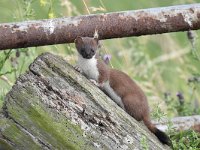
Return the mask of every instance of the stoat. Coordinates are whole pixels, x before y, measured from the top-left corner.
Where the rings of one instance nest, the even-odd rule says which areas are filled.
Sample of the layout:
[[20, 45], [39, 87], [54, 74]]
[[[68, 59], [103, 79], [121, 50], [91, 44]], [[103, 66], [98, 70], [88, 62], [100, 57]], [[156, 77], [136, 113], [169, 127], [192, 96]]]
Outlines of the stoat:
[[97, 38], [83, 37], [77, 37], [75, 40], [75, 45], [77, 49], [78, 53], [78, 60], [77, 67], [87, 78], [91, 80], [95, 80], [100, 88], [114, 101], [123, 109], [134, 118], [138, 121], [143, 121], [149, 130], [154, 133], [161, 142], [170, 146], [172, 146], [171, 142], [168, 136], [157, 128], [151, 123], [150, 118], [149, 108], [146, 96], [140, 87], [126, 74], [121, 71], [114, 69], [109, 68], [102, 60], [98, 58], [97, 51], [99, 42]]

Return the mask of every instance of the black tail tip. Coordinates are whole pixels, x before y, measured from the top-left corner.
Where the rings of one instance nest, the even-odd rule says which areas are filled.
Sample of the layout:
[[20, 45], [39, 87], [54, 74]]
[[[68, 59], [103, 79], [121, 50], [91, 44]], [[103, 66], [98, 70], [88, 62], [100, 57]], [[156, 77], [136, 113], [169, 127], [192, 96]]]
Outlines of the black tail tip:
[[173, 147], [172, 143], [169, 137], [163, 132], [158, 129], [156, 129], [155, 134], [157, 137], [162, 143], [167, 145], [171, 147], [172, 149]]

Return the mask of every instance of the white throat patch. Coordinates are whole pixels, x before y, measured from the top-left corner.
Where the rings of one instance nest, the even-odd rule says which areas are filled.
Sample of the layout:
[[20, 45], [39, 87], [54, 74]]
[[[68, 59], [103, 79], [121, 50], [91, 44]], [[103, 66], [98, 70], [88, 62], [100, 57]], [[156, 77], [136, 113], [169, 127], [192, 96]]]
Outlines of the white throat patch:
[[[99, 72], [97, 66], [97, 60], [94, 55], [91, 59], [87, 59], [83, 58], [79, 53], [78, 58], [78, 60], [77, 65], [85, 75], [88, 79], [92, 79], [98, 82]], [[125, 110], [123, 103], [121, 99], [112, 88], [109, 83], [109, 81], [107, 81], [103, 83], [103, 88], [112, 100], [118, 104], [121, 108]]]
[[88, 79], [92, 79], [96, 81], [98, 81], [99, 73], [97, 66], [97, 59], [95, 58], [95, 54], [91, 59], [87, 59], [83, 58], [79, 53], [78, 58], [78, 62], [77, 64], [80, 69], [81, 69]]

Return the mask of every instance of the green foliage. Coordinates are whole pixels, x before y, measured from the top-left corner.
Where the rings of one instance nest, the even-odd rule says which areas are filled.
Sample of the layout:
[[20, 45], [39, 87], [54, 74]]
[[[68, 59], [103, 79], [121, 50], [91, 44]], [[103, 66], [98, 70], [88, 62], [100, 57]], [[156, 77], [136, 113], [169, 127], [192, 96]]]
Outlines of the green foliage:
[[[101, 50], [102, 55], [107, 54], [112, 56], [110, 63], [112, 67], [122, 70], [131, 76], [140, 85], [147, 95], [150, 106], [152, 109], [152, 117], [160, 120], [164, 117], [184, 116], [188, 115], [199, 114], [200, 110], [199, 106], [200, 100], [200, 74], [199, 70], [200, 62], [200, 44], [198, 36], [200, 32], [199, 30], [194, 33], [190, 31], [186, 34], [185, 32], [179, 33], [173, 33], [158, 35], [147, 36], [108, 40], [103, 41], [103, 47]], [[173, 5], [184, 4], [195, 2], [200, 2], [200, 0], [195, 0], [191, 1], [187, 0], [177, 1], [172, 0], [164, 1], [153, 1], [147, 2], [146, 0], [134, 1], [128, 0], [118, 1], [98, 0], [86, 1], [86, 6], [83, 1], [77, 0], [18, 0], [14, 1], [0, 0], [0, 15], [1, 13], [0, 23], [7, 22], [43, 19], [67, 16], [82, 15], [82, 14], [108, 12], [139, 9], [143, 8], [167, 6]], [[76, 60], [76, 50], [73, 44], [64, 44], [60, 45], [56, 45], [33, 48], [17, 49], [2, 51], [0, 53], [0, 108], [2, 104], [5, 94], [9, 91], [19, 75], [25, 72], [32, 61], [40, 54], [47, 51], [63, 56], [66, 60], [72, 64], [75, 64]], [[176, 149], [194, 149], [199, 144], [194, 132], [188, 132], [175, 135], [172, 138]], [[169, 122], [169, 133], [171, 134], [175, 132], [171, 127], [171, 123]], [[144, 149], [148, 149], [145, 143], [145, 139], [143, 139], [142, 144]]]
[[163, 119], [166, 115], [161, 109], [159, 105], [157, 105], [153, 112], [151, 114], [152, 118], [157, 120], [160, 121], [162, 120], [160, 119]]
[[[180, 99], [180, 97], [178, 97], [178, 93], [176, 97], [177, 98], [172, 97], [169, 93], [165, 93], [165, 98], [164, 98], [167, 105], [168, 111], [170, 113], [176, 114], [178, 116], [188, 116], [196, 114], [199, 112], [200, 112], [200, 110], [197, 105], [196, 107], [195, 100], [193, 102], [195, 103], [191, 103], [191, 101], [185, 101], [184, 99]], [[179, 92], [179, 94], [183, 94], [181, 93]]]
[[142, 149], [144, 150], [148, 150], [149, 148], [147, 141], [146, 136], [142, 136], [140, 143]]
[[22, 4], [23, 8], [23, 17], [27, 19], [27, 20], [33, 18], [34, 18], [35, 14], [35, 11], [31, 8], [33, 7], [31, 7], [34, 1], [35, 0], [23, 0], [23, 6]]
[[173, 141], [173, 143], [174, 149], [181, 150], [199, 150], [200, 148], [200, 134], [197, 133], [191, 130], [187, 130], [189, 131], [184, 131], [179, 133], [175, 133], [175, 134], [171, 136], [171, 138]]
[[2, 55], [0, 55], [0, 76], [3, 75], [10, 73], [12, 73], [12, 71], [8, 71], [4, 73], [1, 73], [2, 69], [4, 65], [7, 60], [8, 59], [9, 59], [10, 54], [11, 56], [11, 50], [7, 51], [9, 52], [6, 51], [2, 52]]

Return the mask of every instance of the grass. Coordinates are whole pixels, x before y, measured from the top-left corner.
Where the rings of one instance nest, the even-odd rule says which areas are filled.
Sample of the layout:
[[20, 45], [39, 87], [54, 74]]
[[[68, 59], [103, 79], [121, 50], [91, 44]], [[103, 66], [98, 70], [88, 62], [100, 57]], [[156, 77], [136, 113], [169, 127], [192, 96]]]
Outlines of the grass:
[[[107, 40], [103, 41], [103, 47], [100, 52], [112, 55], [111, 63], [113, 67], [121, 70], [125, 72], [134, 79], [135, 79], [145, 92], [148, 97], [152, 113], [152, 117], [156, 118], [180, 116], [196, 114], [200, 113], [199, 107], [196, 105], [200, 103], [200, 87], [199, 80], [194, 79], [200, 77], [200, 62], [197, 58], [197, 54], [200, 53], [200, 44], [199, 39], [200, 35], [200, 31], [195, 31], [196, 36], [195, 50], [193, 50], [190, 42], [187, 36], [186, 32], [170, 33], [159, 35], [154, 35]], [[195, 3], [200, 2], [200, 0], [185, 0], [151, 1], [141, 0], [139, 1], [123, 0], [123, 2], [118, 0], [75, 0], [71, 1], [67, 0], [9, 0], [0, 0], [0, 23], [51, 18], [66, 16], [74, 16], [83, 14], [94, 13], [121, 11], [173, 5]], [[71, 64], [75, 64], [77, 56], [76, 55], [77, 53], [74, 44], [59, 44], [61, 45], [46, 46], [34, 48], [18, 49], [8, 50], [0, 52], [0, 106], [2, 105], [4, 97], [15, 82], [18, 76], [26, 71], [29, 65], [37, 56], [46, 51], [54, 53], [63, 57]], [[177, 93], [182, 93], [184, 104], [181, 104]]]

